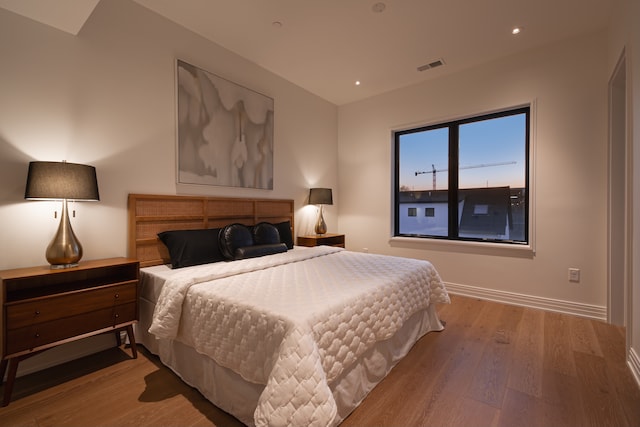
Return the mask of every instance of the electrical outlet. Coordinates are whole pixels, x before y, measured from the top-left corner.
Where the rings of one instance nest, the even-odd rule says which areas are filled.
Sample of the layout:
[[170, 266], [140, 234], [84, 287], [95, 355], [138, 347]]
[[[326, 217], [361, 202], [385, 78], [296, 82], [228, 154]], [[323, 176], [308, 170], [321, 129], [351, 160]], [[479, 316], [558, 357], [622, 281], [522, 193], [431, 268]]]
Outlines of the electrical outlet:
[[580, 269], [576, 268], [569, 268], [568, 273], [568, 278], [570, 282], [576, 282], [576, 283], [580, 282]]

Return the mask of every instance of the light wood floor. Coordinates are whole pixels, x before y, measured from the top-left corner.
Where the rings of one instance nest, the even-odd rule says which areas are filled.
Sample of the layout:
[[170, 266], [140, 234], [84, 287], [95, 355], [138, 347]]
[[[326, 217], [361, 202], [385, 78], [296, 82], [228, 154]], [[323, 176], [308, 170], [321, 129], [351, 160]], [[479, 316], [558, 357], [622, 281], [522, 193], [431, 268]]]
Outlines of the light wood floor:
[[[599, 426], [640, 426], [640, 391], [625, 363], [623, 330], [603, 323], [570, 316], [454, 296], [452, 304], [439, 307], [440, 316], [446, 323], [446, 330], [423, 337], [410, 352], [343, 423], [341, 427], [387, 426]], [[141, 348], [137, 361], [129, 358], [129, 350], [113, 349], [64, 365], [17, 379], [11, 404], [0, 410], [0, 426], [241, 426], [238, 421], [216, 408]]]

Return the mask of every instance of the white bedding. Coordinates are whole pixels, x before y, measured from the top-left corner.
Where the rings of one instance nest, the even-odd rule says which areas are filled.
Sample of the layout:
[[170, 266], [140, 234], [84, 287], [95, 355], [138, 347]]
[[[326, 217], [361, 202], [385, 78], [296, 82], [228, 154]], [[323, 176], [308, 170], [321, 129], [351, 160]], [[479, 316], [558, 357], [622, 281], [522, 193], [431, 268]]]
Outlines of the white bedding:
[[172, 271], [160, 292], [149, 332], [160, 338], [177, 340], [214, 360], [217, 364], [238, 374], [248, 382], [264, 385], [253, 419], [256, 425], [334, 425], [341, 419], [336, 416], [337, 408], [330, 386], [332, 382], [352, 366], [358, 358], [377, 343], [391, 338], [412, 315], [434, 303], [448, 303], [449, 299], [441, 280], [432, 265], [425, 261], [351, 252], [329, 247], [303, 248], [296, 247], [293, 251], [249, 260], [210, 264], [189, 269]]

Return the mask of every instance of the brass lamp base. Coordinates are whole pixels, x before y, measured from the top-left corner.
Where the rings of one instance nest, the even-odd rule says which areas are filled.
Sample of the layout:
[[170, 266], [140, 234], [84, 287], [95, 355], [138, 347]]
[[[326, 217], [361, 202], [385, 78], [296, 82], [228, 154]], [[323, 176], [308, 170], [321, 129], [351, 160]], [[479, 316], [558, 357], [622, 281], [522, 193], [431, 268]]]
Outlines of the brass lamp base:
[[320, 205], [318, 218], [315, 227], [315, 232], [317, 235], [321, 235], [326, 233], [327, 231], [327, 226], [324, 220], [323, 215], [323, 205]]
[[46, 259], [51, 265], [51, 269], [61, 269], [75, 267], [78, 263], [82, 256], [82, 247], [71, 227], [67, 209], [67, 201], [65, 198], [63, 201], [60, 223], [56, 234], [51, 242], [48, 246], [46, 252]]

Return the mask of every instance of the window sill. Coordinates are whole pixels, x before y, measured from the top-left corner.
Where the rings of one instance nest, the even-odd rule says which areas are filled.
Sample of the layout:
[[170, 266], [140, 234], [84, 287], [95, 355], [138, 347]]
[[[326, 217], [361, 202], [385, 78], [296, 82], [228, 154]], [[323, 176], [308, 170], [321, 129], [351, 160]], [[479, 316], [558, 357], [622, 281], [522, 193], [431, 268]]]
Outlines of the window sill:
[[535, 250], [531, 242], [526, 245], [503, 243], [489, 242], [461, 241], [441, 239], [436, 239], [396, 236], [389, 239], [389, 244], [393, 247], [412, 249], [443, 251], [455, 253], [464, 253], [495, 256], [525, 258], [533, 258], [535, 255]]

